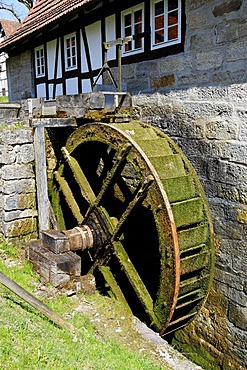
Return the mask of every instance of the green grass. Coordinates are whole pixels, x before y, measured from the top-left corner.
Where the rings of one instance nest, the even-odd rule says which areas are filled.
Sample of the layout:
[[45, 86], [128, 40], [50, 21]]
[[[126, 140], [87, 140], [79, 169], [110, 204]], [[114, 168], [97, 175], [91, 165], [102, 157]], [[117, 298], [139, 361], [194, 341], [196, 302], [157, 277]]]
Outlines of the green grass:
[[[75, 326], [78, 331], [76, 335], [67, 330], [59, 328], [27, 303], [0, 284], [0, 370], [20, 370], [29, 369], [36, 370], [50, 369], [87, 370], [91, 369], [96, 370], [156, 370], [164, 368], [156, 364], [148, 357], [123, 347], [115, 340], [104, 338], [95, 331], [88, 317], [79, 312], [70, 316], [69, 322]], [[37, 285], [38, 279], [27, 262], [22, 262], [14, 256], [19, 253], [17, 248], [0, 240], [0, 270], [30, 292]], [[73, 312], [83, 297], [77, 296], [71, 297], [61, 294], [54, 298], [46, 299], [45, 303], [63, 317]]]
[[8, 102], [8, 96], [0, 96], [0, 103]]

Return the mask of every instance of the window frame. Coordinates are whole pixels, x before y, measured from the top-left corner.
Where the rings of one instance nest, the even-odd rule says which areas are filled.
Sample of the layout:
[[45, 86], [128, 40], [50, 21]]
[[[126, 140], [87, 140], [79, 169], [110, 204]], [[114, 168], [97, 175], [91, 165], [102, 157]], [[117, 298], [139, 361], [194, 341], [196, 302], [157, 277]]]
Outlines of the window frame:
[[[151, 0], [150, 22], [151, 26], [151, 50], [154, 50], [170, 46], [172, 45], [181, 43], [182, 37], [182, 0], [178, 0], [178, 8], [176, 8], [178, 11], [178, 23], [177, 21], [178, 29], [178, 38], [169, 40], [168, 37], [168, 29], [171, 28], [168, 24], [168, 14], [176, 10], [174, 8], [172, 11], [168, 11], [168, 4], [169, 0]], [[165, 38], [164, 41], [163, 41], [159, 43], [155, 43], [155, 30], [156, 32], [155, 25], [155, 4], [162, 1], [163, 1], [164, 5], [164, 18], [166, 18], [166, 22], [167, 26], [165, 28], [165, 21], [164, 24], [164, 34]]]
[[[34, 49], [35, 57], [35, 70], [36, 78], [44, 77], [45, 75], [45, 50], [44, 45], [40, 45], [42, 46], [37, 47]], [[43, 53], [43, 55], [40, 55], [41, 50]]]
[[[72, 70], [77, 69], [78, 62], [77, 57], [77, 42], [76, 33], [74, 32], [70, 34], [69, 34], [64, 37], [64, 48], [65, 66], [65, 71], [69, 71]], [[67, 42], [69, 39], [71, 43], [72, 41], [73, 37], [74, 39], [74, 46], [72, 43], [68, 48], [68, 44]], [[74, 55], [73, 53], [73, 48], [75, 51]], [[69, 50], [69, 56], [67, 52], [67, 51]], [[73, 58], [75, 61], [75, 63], [73, 63]], [[67, 62], [71, 61], [70, 62], [70, 63]]]
[[[125, 21], [125, 16], [131, 14], [131, 35], [134, 35], [134, 28], [137, 23], [134, 22], [134, 13], [141, 10], [142, 14], [141, 29], [141, 33], [145, 32], [144, 31], [144, 20], [145, 22], [144, 13], [144, 2], [133, 7], [126, 9], [121, 12], [121, 31], [122, 37], [126, 37], [125, 34], [125, 24], [124, 19]], [[123, 45], [122, 50], [122, 56], [128, 56], [144, 52], [144, 38], [141, 38], [141, 47], [135, 48], [135, 39], [130, 42], [132, 46], [131, 50], [125, 50], [125, 44]]]

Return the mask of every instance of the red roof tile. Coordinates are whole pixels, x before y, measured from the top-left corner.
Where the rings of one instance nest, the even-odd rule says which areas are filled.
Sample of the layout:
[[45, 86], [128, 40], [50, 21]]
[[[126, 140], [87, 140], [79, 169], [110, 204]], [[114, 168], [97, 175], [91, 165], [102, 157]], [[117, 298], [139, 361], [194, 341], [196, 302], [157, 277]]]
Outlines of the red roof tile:
[[3, 49], [5, 50], [14, 45], [14, 44], [23, 40], [28, 36], [35, 32], [39, 31], [48, 25], [56, 21], [60, 18], [69, 13], [77, 9], [82, 8], [86, 4], [94, 0], [38, 0], [28, 14], [21, 24], [19, 29], [11, 35], [8, 39], [1, 43], [0, 50]]
[[16, 30], [20, 27], [20, 23], [19, 22], [5, 19], [0, 19], [0, 23], [4, 32], [5, 36], [8, 37]]

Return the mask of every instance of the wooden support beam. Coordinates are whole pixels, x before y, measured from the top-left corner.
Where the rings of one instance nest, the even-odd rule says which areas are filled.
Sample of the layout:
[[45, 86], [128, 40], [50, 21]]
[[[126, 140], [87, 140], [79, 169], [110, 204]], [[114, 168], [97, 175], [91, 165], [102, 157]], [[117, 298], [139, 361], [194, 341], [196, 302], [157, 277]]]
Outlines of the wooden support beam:
[[35, 308], [40, 312], [46, 316], [50, 320], [60, 327], [63, 328], [69, 329], [70, 331], [74, 333], [76, 332], [76, 328], [72, 325], [66, 321], [59, 315], [52, 310], [41, 301], [34, 296], [12, 280], [4, 274], [5, 273], [0, 272], [0, 283], [6, 287], [25, 301]]
[[54, 117], [55, 118], [36, 118], [32, 119], [31, 126], [34, 127], [66, 127], [68, 126], [77, 127], [77, 125], [75, 117], [62, 118], [58, 118]]
[[39, 225], [39, 232], [49, 229], [49, 204], [48, 193], [47, 180], [46, 161], [45, 138], [44, 127], [40, 126], [35, 128], [34, 133], [34, 140], [35, 162], [36, 185], [37, 193], [38, 219]]

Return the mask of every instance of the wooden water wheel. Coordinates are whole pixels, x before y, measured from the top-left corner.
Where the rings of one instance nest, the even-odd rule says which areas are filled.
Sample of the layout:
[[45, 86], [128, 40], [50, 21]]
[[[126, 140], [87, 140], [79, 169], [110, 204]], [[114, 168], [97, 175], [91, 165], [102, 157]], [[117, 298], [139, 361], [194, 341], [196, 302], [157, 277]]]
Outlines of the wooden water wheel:
[[98, 288], [121, 300], [137, 316], [163, 335], [170, 333], [184, 326], [193, 319], [205, 301], [210, 283], [213, 258], [212, 227], [205, 195], [194, 170], [186, 157], [174, 142], [156, 128], [140, 122], [110, 124], [98, 123], [85, 124], [73, 132], [62, 149], [63, 159], [54, 175], [52, 202], [61, 231], [77, 227], [88, 227], [91, 231], [91, 239], [87, 248], [77, 252], [82, 257], [82, 274], [93, 273], [96, 277]]

